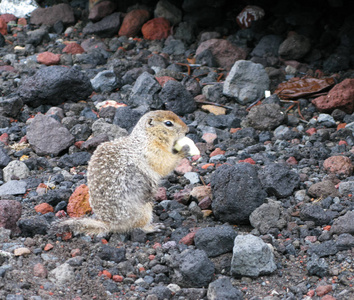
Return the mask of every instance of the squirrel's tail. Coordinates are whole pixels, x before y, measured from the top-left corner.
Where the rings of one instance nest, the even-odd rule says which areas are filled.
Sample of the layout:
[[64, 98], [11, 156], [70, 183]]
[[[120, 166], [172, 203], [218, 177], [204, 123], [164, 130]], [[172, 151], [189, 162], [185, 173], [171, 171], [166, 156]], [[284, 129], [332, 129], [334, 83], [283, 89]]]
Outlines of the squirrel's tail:
[[71, 231], [77, 234], [82, 233], [91, 235], [95, 235], [107, 233], [110, 231], [110, 227], [108, 223], [100, 220], [84, 217], [82, 218], [72, 218], [57, 222], [52, 226], [52, 230], [59, 232]]

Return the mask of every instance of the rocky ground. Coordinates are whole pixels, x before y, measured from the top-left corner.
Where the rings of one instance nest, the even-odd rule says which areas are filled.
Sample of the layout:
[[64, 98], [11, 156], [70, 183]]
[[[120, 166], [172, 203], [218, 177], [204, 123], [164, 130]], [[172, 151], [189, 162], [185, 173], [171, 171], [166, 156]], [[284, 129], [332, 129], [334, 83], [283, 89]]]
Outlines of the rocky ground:
[[[27, 19], [4, 13], [0, 18], [0, 87], [2, 95], [0, 103], [0, 299], [180, 299], [324, 299], [354, 299], [354, 236], [354, 179], [353, 175], [354, 143], [354, 57], [353, 15], [346, 1], [250, 1], [264, 10], [253, 8], [254, 16], [244, 11], [245, 2], [184, 1], [146, 1], [144, 5], [121, 1], [119, 5], [105, 1], [99, 3], [89, 12], [86, 1], [71, 1], [70, 5], [59, 1], [39, 1], [44, 8], [36, 9]], [[166, 225], [162, 232], [145, 235], [140, 229], [124, 235], [90, 236], [74, 236], [69, 232], [60, 233], [53, 230], [55, 222], [66, 216], [75, 217], [90, 213], [86, 180], [87, 163], [98, 144], [128, 134], [142, 114], [153, 109], [168, 109], [178, 114], [190, 128], [189, 135], [201, 150], [201, 156], [186, 159], [163, 182], [156, 198], [155, 221]]]

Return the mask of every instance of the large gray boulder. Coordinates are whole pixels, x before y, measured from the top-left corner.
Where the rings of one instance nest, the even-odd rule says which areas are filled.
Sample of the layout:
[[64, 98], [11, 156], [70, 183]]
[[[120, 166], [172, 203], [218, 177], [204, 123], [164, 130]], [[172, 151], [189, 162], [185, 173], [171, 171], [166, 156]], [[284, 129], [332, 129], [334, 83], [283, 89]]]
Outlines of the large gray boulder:
[[242, 60], [238, 60], [233, 66], [230, 71], [224, 83], [223, 92], [226, 96], [232, 97], [236, 98], [239, 103], [244, 104], [250, 103], [262, 98], [264, 95], [264, 91], [269, 89], [270, 80], [264, 68], [261, 64], [257, 64], [250, 61]]

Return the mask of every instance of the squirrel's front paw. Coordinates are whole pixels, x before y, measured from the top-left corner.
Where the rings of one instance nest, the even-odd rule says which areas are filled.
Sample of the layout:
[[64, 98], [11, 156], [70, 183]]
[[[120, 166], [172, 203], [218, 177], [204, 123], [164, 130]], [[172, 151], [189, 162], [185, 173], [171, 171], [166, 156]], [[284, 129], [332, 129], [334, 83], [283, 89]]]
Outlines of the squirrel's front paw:
[[149, 233], [160, 232], [165, 229], [165, 225], [161, 223], [154, 223], [147, 225], [141, 229], [146, 233]]
[[189, 156], [200, 155], [200, 151], [199, 150], [191, 139], [187, 137], [183, 137], [177, 141], [174, 147], [175, 150], [179, 152], [181, 152], [185, 154], [185, 156]]

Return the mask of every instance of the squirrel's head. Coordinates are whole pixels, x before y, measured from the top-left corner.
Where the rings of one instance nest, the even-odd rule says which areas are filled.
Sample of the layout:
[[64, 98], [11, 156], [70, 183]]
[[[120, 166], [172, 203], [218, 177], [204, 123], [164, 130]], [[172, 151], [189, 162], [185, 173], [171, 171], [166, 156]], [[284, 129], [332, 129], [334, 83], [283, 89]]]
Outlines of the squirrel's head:
[[138, 129], [140, 132], [143, 127], [147, 134], [148, 138], [162, 145], [170, 147], [179, 139], [185, 136], [185, 134], [189, 131], [188, 127], [174, 112], [168, 111], [156, 110], [158, 111], [152, 111], [146, 114], [141, 118], [132, 132], [132, 135], [134, 135]]

